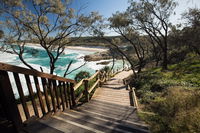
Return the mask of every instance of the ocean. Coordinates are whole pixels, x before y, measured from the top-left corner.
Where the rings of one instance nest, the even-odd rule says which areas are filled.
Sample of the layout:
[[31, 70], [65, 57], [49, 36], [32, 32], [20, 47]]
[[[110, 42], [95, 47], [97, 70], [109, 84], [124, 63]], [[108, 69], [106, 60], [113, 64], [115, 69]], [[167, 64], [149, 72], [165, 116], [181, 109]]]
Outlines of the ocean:
[[[95, 53], [93, 51], [77, 50], [65, 49], [65, 50], [56, 63], [55, 75], [62, 76], [63, 76], [66, 69], [70, 61], [73, 60], [73, 62], [69, 70], [69, 72], [85, 63], [83, 56]], [[41, 47], [37, 46], [33, 45], [35, 46], [26, 46], [25, 48], [24, 59], [32, 66], [39, 71], [41, 66], [42, 68], [45, 73], [49, 73], [49, 59], [46, 52]], [[81, 71], [88, 71], [91, 75], [95, 73], [95, 71], [100, 69], [104, 67], [106, 65], [102, 65], [98, 64], [97, 66], [97, 63], [104, 61], [111, 61], [108, 65], [109, 66], [113, 65], [112, 64], [112, 60], [100, 60], [102, 61], [97, 61], [87, 62], [86, 65], [75, 71], [66, 76], [66, 78], [74, 79], [75, 75]], [[9, 53], [4, 52], [0, 52], [0, 62], [6, 63], [27, 68], [20, 60], [17, 55]], [[14, 79], [12, 73], [9, 73], [9, 78], [10, 76], [12, 86], [14, 89], [14, 93], [15, 97], [19, 97], [19, 95], [17, 91]], [[121, 60], [117, 60], [115, 64], [115, 69], [119, 69], [122, 68], [122, 62]], [[25, 81], [25, 79], [23, 75], [19, 75], [22, 83], [23, 88], [27, 88]], [[29, 90], [25, 89], [23, 90], [25, 94], [26, 95], [27, 95]], [[32, 81], [34, 87], [34, 82], [31, 76], [31, 83]], [[34, 91], [36, 90], [33, 86]]]

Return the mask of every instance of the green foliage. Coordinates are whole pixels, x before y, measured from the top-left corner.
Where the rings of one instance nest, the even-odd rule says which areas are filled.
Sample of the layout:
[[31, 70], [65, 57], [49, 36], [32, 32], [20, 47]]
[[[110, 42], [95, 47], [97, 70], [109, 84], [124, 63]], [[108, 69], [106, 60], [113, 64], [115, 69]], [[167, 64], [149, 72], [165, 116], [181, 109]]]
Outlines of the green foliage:
[[133, 84], [136, 88], [137, 95], [140, 99], [138, 100], [146, 107], [142, 110], [150, 113], [144, 114], [140, 114], [140, 117], [149, 123], [152, 132], [159, 133], [167, 132], [170, 133], [195, 133], [200, 132], [200, 89], [199, 91], [200, 85], [200, 63], [199, 56], [194, 54], [188, 54], [183, 62], [176, 64], [170, 65], [168, 70], [162, 71], [161, 67], [147, 70], [139, 74], [137, 79], [133, 80]]
[[167, 89], [164, 94], [166, 96], [162, 97], [157, 97], [150, 103], [150, 107], [153, 112], [155, 112], [155, 115], [148, 118], [150, 122], [152, 132], [157, 132], [161, 133], [165, 132], [174, 133], [178, 133], [182, 132], [187, 133], [200, 132], [200, 91], [198, 90], [186, 90], [182, 88], [176, 87], [172, 87], [168, 89]]
[[89, 78], [90, 77], [90, 73], [86, 71], [80, 71], [77, 75], [76, 73], [75, 80], [77, 82], [78, 82], [85, 78]]
[[[85, 87], [84, 89], [84, 84], [83, 84], [75, 90], [75, 97], [77, 97], [82, 93], [84, 93]], [[95, 77], [94, 79], [90, 80], [88, 83], [88, 88], [91, 88], [96, 81]], [[78, 101], [83, 103], [84, 101], [85, 103], [85, 96], [83, 95], [81, 99]], [[89, 97], [91, 98], [94, 93], [96, 89], [96, 88], [90, 93]]]
[[105, 71], [106, 73], [110, 71], [110, 67], [108, 66], [103, 67], [100, 71], [103, 71], [101, 72]]

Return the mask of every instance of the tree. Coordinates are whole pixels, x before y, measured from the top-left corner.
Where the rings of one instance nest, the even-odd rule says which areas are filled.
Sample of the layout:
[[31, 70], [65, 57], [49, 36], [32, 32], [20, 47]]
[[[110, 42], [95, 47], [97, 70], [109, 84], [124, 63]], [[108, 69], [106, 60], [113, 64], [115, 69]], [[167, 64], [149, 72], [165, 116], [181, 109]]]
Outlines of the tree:
[[0, 31], [0, 39], [3, 38], [4, 34], [4, 33], [1, 29]]
[[187, 24], [186, 26], [182, 31], [182, 43], [188, 46], [189, 46], [190, 49], [194, 51], [199, 55], [200, 55], [200, 9], [196, 8], [192, 8], [194, 9], [189, 9], [189, 11], [183, 14], [183, 18], [187, 20]]
[[167, 54], [168, 56], [168, 34], [170, 25], [169, 18], [170, 16], [173, 12], [176, 5], [176, 3], [172, 0], [142, 0], [138, 2], [136, 2], [132, 0], [130, 0], [130, 5], [127, 10], [126, 12], [134, 25], [135, 25], [136, 29], [142, 33], [146, 33], [150, 38], [152, 42], [153, 45], [157, 45], [161, 48], [162, 52], [162, 57], [163, 61], [162, 65], [163, 69], [167, 69], [168, 59]]
[[90, 77], [90, 73], [86, 71], [80, 71], [77, 75], [76, 73], [75, 80], [77, 82], [78, 82], [85, 78], [89, 78]]
[[[86, 31], [88, 27], [92, 25], [96, 20], [100, 18], [100, 16], [97, 16], [95, 12], [92, 12], [90, 15], [86, 16], [80, 13], [80, 10], [76, 12], [74, 9], [70, 8], [71, 0], [48, 0], [44, 1], [40, 0], [32, 0], [28, 1], [24, 0], [0, 0], [1, 4], [0, 6], [0, 10], [2, 17], [4, 17], [3, 21], [1, 25], [5, 26], [6, 30], [4, 40], [5, 44], [10, 45], [15, 54], [17, 54], [22, 62], [31, 69], [35, 69], [31, 65], [27, 63], [23, 57], [25, 46], [29, 41], [33, 40], [39, 43], [41, 47], [45, 50], [49, 58], [49, 62], [50, 74], [54, 74], [53, 73], [56, 67], [56, 63], [60, 55], [64, 52], [65, 46], [71, 43], [75, 40], [69, 37], [76, 36], [78, 38]], [[16, 50], [16, 46], [18, 49], [20, 50]]]
[[[110, 28], [111, 28], [116, 32], [119, 34], [132, 46], [137, 59], [138, 59], [137, 63], [138, 69], [138, 71], [139, 73], [144, 66], [145, 64], [144, 57], [145, 59], [145, 50], [144, 45], [145, 47], [144, 41], [142, 41], [138, 32], [136, 31], [133, 23], [132, 20], [129, 19], [129, 15], [125, 13], [121, 13], [117, 12], [116, 14], [113, 14], [113, 16], [109, 18], [110, 24]], [[129, 58], [131, 58], [130, 56]]]

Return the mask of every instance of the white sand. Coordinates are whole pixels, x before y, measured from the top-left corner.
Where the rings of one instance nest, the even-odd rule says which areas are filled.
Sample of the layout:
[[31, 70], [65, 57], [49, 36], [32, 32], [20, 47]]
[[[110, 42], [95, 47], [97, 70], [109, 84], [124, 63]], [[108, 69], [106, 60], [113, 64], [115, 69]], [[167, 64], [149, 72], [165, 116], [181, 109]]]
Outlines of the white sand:
[[[95, 47], [91, 47], [87, 46], [89, 47], [81, 46], [66, 46], [66, 49], [75, 50], [87, 51], [96, 52], [103, 52], [109, 50], [106, 48], [101, 48]], [[40, 45], [36, 43], [26, 43], [27, 45], [40, 47]]]
[[88, 51], [99, 52], [103, 52], [109, 50], [105, 48], [91, 47], [77, 46], [66, 46], [67, 49], [78, 50]]

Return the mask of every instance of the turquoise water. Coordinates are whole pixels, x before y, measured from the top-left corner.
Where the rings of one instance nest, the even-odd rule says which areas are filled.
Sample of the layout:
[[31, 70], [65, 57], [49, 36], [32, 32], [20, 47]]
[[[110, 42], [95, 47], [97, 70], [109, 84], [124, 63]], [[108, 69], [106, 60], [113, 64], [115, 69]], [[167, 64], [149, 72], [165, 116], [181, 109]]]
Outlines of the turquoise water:
[[[69, 70], [69, 72], [74, 69], [84, 64], [84, 59], [82, 58], [86, 55], [94, 53], [94, 52], [89, 51], [71, 50], [65, 50], [62, 55], [60, 55], [58, 60], [57, 60], [56, 64], [55, 74], [59, 76], [63, 76], [66, 69], [71, 60], [73, 62]], [[40, 67], [42, 67], [44, 71], [44, 72], [49, 73], [49, 58], [47, 52], [41, 48], [37, 46], [27, 46], [26, 45], [24, 54], [23, 56], [26, 62], [30, 64], [36, 69], [40, 71]], [[94, 62], [88, 62], [87, 64], [76, 71], [72, 72], [71, 74], [67, 75], [67, 79], [68, 78], [74, 79], [75, 76], [78, 72], [83, 71], [88, 71], [88, 69], [91, 74], [95, 73], [95, 71], [103, 67], [102, 65], [94, 65]], [[6, 63], [25, 67], [21, 62], [17, 55], [6, 53], [0, 53], [0, 56], [5, 58], [1, 58], [0, 61]], [[8, 55], [10, 57], [9, 59], [5, 59]], [[51, 52], [55, 55], [56, 55], [56, 52]], [[92, 65], [92, 67], [89, 66]], [[17, 51], [17, 46], [16, 49]]]
[[[73, 62], [69, 70], [70, 71], [80, 66], [85, 63], [85, 62], [83, 58], [85, 55], [95, 53], [90, 51], [76, 50], [72, 50], [66, 49], [62, 55], [60, 57], [56, 63], [56, 65], [55, 74], [62, 77], [70, 61], [73, 60]], [[40, 71], [40, 67], [42, 67], [45, 73], [49, 73], [49, 59], [46, 52], [40, 47], [36, 46], [29, 46], [25, 47], [24, 59], [33, 67], [39, 71]], [[102, 61], [94, 61], [92, 62], [87, 62], [86, 65], [66, 76], [66, 78], [74, 79], [75, 75], [81, 71], [88, 71], [91, 75], [95, 73], [95, 71], [100, 69], [104, 67], [106, 65], [98, 65], [96, 64]], [[19, 59], [17, 55], [9, 53], [4, 52], [0, 52], [0, 62], [1, 62], [18, 66], [25, 67], [26, 67]], [[9, 75], [14, 94], [17, 99], [19, 96], [12, 72], [11, 74], [10, 72]], [[21, 83], [24, 89], [23, 90], [25, 95], [28, 95], [29, 93], [27, 88], [25, 79], [23, 75], [19, 75]], [[116, 61], [115, 69], [120, 69], [122, 66], [122, 61], [118, 60], [119, 61]], [[36, 90], [33, 79], [31, 79], [31, 83], [33, 84], [33, 91], [35, 92]], [[112, 60], [109, 65], [110, 67], [112, 64]]]
[[[63, 53], [59, 58], [56, 63], [56, 68], [54, 72], [56, 73], [53, 73], [59, 76], [63, 76], [66, 69], [71, 60], [73, 62], [69, 70], [69, 72], [74, 69], [80, 66], [85, 63], [84, 59], [83, 58], [84, 56], [89, 54], [93, 54], [95, 52], [79, 50], [74, 50], [66, 49]], [[44, 71], [44, 72], [49, 73], [49, 58], [45, 50], [38, 46], [31, 46], [27, 45], [29, 46], [25, 46], [25, 51], [23, 56], [26, 62], [30, 64], [36, 69], [40, 71], [40, 67], [42, 67]], [[95, 71], [100, 69], [104, 67], [106, 65], [97, 65], [98, 62], [102, 62], [100, 61], [95, 61], [91, 62], [87, 62], [84, 66], [68, 75], [67, 76], [66, 78], [74, 79], [75, 75], [81, 71], [88, 71], [91, 75], [95, 73]], [[0, 58], [0, 61], [6, 63], [15, 65], [25, 67], [18, 57], [18, 56], [13, 54], [5, 53], [0, 52], [0, 56], [4, 58]], [[120, 69], [122, 66], [122, 61], [119, 60], [116, 62], [115, 69]], [[57, 53], [53, 52], [51, 52], [55, 55]], [[111, 66], [112, 64], [112, 60], [111, 63], [108, 65]], [[17, 51], [17, 46], [16, 49]]]

